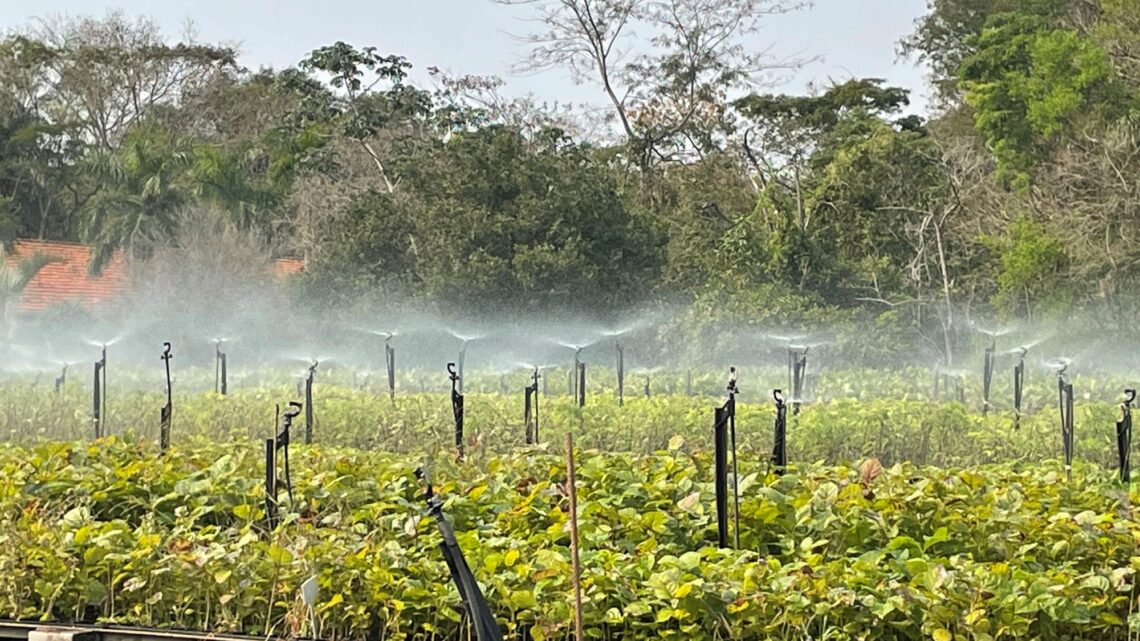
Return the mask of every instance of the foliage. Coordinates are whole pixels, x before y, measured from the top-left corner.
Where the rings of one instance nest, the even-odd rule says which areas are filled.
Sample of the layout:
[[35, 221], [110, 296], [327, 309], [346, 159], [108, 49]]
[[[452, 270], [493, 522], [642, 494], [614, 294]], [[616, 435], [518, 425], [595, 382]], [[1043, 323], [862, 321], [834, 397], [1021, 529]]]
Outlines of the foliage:
[[[765, 464], [749, 455], [741, 459], [741, 551], [716, 550], [710, 455], [663, 451], [647, 456], [582, 450], [577, 467], [585, 617], [589, 638], [861, 638], [1080, 639], [1122, 634], [1135, 596], [1137, 516], [1104, 474], [1081, 465], [1072, 484], [1062, 481], [1060, 467], [998, 465], [962, 470], [892, 466], [867, 487], [855, 468], [806, 465], [781, 478], [764, 473]], [[293, 458], [296, 504], [285, 503], [288, 516], [277, 530], [263, 534], [260, 455], [256, 448], [198, 443], [155, 459], [140, 445], [112, 439], [90, 445], [62, 444], [0, 450], [0, 566], [11, 576], [0, 595], [0, 608], [7, 617], [110, 621], [125, 624], [343, 639], [382, 635], [394, 639], [456, 634], [461, 624], [457, 601], [411, 473], [418, 460], [387, 454], [313, 447], [296, 447]], [[433, 470], [463, 548], [508, 638], [552, 639], [566, 632], [570, 594], [566, 504], [560, 458], [539, 448], [458, 467], [439, 460]], [[299, 584], [311, 575], [321, 586], [313, 631], [296, 596]]]

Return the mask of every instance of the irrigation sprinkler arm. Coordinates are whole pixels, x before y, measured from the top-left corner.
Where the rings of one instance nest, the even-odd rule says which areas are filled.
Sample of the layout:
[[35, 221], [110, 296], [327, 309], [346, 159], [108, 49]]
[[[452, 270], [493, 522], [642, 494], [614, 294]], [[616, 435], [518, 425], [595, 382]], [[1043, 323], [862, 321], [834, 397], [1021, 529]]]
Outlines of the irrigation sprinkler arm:
[[1125, 397], [1125, 404], [1127, 407], [1131, 407], [1136, 398], [1137, 393], [1135, 389], [1124, 389]]

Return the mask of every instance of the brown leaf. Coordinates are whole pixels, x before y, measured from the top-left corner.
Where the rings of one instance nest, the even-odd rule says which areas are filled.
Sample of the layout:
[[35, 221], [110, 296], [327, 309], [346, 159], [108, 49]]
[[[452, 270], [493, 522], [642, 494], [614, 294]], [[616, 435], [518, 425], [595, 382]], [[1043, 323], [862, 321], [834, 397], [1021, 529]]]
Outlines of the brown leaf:
[[876, 479], [883, 474], [883, 468], [880, 462], [877, 458], [871, 458], [863, 462], [860, 466], [859, 471], [862, 484], [869, 490], [871, 483]]

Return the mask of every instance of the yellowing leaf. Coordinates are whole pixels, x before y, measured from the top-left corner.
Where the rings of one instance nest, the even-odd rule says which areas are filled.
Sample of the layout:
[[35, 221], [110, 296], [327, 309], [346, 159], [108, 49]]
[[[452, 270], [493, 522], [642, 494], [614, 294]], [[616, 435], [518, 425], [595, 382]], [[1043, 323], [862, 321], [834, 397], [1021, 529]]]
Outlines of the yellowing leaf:
[[505, 554], [504, 559], [504, 565], [508, 567], [513, 566], [519, 557], [519, 553], [517, 549], [511, 549]]
[[680, 449], [684, 445], [685, 441], [684, 437], [680, 435], [676, 435], [669, 439], [668, 446], [667, 446], [669, 451], [675, 451]]
[[696, 508], [700, 505], [700, 492], [695, 492], [678, 501], [678, 507], [688, 512], [694, 512]]
[[952, 641], [953, 635], [947, 630], [943, 628], [939, 628], [933, 632], [933, 637], [934, 641]]

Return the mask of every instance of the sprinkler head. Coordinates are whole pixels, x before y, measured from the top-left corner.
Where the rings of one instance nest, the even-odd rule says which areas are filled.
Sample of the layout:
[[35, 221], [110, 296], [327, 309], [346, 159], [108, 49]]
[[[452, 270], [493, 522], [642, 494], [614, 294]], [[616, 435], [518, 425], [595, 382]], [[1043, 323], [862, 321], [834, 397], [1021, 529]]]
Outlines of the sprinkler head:
[[449, 362], [447, 365], [447, 370], [450, 376], [450, 380], [454, 381], [458, 381], [459, 377], [456, 368], [456, 364], [453, 362]]
[[1125, 404], [1130, 406], [1135, 401], [1137, 393], [1135, 389], [1128, 388], [1124, 390], [1125, 396]]

